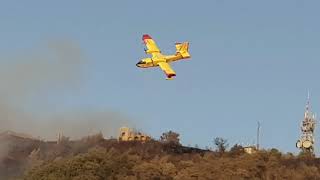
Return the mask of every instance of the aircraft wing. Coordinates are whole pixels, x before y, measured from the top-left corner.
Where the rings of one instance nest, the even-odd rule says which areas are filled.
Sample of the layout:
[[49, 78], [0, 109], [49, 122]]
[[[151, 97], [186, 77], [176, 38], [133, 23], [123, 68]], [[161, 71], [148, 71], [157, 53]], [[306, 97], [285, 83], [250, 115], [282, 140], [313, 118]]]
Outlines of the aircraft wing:
[[152, 54], [152, 55], [156, 53], [161, 53], [161, 52], [157, 46], [155, 42], [148, 34], [144, 34], [142, 38], [143, 41], [147, 48], [146, 50], [145, 50], [147, 54]]
[[167, 79], [172, 79], [172, 77], [176, 76], [176, 74], [169, 64], [165, 62], [162, 62], [158, 63], [158, 64], [162, 70], [163, 70], [167, 77]]

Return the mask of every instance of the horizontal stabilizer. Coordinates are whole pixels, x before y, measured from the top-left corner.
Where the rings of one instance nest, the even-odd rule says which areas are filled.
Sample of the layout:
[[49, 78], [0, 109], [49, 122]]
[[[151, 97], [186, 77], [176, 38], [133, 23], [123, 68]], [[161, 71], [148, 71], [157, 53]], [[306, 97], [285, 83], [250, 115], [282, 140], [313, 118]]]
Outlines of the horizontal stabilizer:
[[184, 58], [189, 58], [191, 57], [189, 53], [189, 43], [187, 42], [183, 42], [185, 43], [177, 43], [175, 44], [176, 48], [176, 54], [179, 55], [180, 55]]

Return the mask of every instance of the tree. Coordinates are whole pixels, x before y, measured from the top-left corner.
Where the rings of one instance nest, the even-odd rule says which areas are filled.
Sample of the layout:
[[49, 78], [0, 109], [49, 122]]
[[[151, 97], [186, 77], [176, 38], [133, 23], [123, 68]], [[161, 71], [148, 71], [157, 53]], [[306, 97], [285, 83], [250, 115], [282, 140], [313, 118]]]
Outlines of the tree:
[[240, 145], [236, 144], [232, 147], [231, 147], [230, 151], [230, 155], [233, 156], [238, 156], [244, 154], [244, 148]]
[[220, 137], [216, 137], [214, 140], [214, 144], [216, 145], [218, 152], [224, 153], [229, 145], [227, 142], [227, 140]]
[[179, 134], [170, 130], [170, 131], [163, 133], [161, 137], [160, 136], [160, 141], [162, 142], [169, 143], [180, 144]]

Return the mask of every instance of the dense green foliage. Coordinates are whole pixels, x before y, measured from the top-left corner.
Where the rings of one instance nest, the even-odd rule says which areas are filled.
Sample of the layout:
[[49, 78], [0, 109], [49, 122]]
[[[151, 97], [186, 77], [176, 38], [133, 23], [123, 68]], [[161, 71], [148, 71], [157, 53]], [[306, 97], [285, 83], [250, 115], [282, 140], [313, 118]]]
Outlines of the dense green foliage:
[[139, 143], [117, 143], [113, 147], [101, 146], [90, 149], [87, 153], [80, 154], [52, 161], [48, 161], [41, 165], [35, 167], [26, 173], [26, 180], [53, 179], [88, 179], [92, 180], [109, 179], [181, 179], [185, 180], [192, 179], [320, 179], [320, 160], [307, 155], [303, 155], [296, 157], [291, 154], [282, 154], [278, 150], [274, 149], [266, 151], [260, 151], [254, 154], [245, 154], [241, 146], [236, 145], [229, 150], [223, 153], [219, 152], [205, 151], [193, 148], [189, 148], [174, 144], [164, 144], [154, 141], [145, 144]]
[[267, 179], [320, 179], [320, 159], [314, 157], [309, 154], [299, 154], [297, 157], [290, 153], [284, 154], [275, 149], [265, 150], [261, 150], [251, 154], [245, 153], [244, 148], [238, 145], [228, 148], [227, 140], [220, 138], [215, 138], [213, 142], [215, 146], [215, 150], [204, 150], [196, 148], [182, 146], [179, 142], [179, 134], [170, 131], [163, 134], [159, 141], [152, 140], [147, 142], [119, 142], [114, 139], [105, 140], [101, 134], [86, 137], [80, 140], [72, 141], [63, 136], [59, 142], [50, 142], [36, 141], [9, 137], [0, 139], [0, 142], [7, 142], [9, 147], [7, 156], [2, 158], [0, 165], [0, 179], [14, 179], [39, 180], [67, 180], [71, 179], [78, 180], [92, 180], [115, 179], [133, 180], [146, 179], [175, 179], [179, 180], [198, 179]]

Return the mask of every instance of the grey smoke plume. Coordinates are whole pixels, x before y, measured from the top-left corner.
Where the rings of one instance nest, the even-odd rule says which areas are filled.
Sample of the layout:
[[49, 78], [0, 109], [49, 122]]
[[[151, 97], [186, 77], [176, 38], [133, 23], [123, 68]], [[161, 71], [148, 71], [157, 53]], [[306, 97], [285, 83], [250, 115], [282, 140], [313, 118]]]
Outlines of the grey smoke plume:
[[0, 72], [0, 94], [2, 98], [6, 97], [11, 101], [14, 99], [26, 97], [40, 91], [50, 90], [52, 88], [69, 88], [78, 84], [84, 71], [84, 66], [86, 61], [81, 52], [80, 48], [74, 43], [70, 41], [61, 41], [57, 42], [50, 42], [44, 47], [35, 49], [23, 54], [16, 54], [8, 59], [4, 59], [1, 61]]
[[[86, 68], [88, 63], [83, 53], [77, 44], [71, 41], [65, 40], [61, 41], [50, 42], [41, 47], [34, 48], [23, 52], [17, 52], [12, 55], [0, 56], [0, 133], [8, 130], [29, 135], [44, 140], [57, 140], [58, 132], [72, 139], [77, 139], [95, 133], [101, 132], [106, 137], [117, 135], [118, 128], [123, 125], [131, 125], [130, 121], [120, 113], [114, 112], [110, 110], [98, 110], [90, 108], [70, 108], [57, 111], [56, 107], [60, 105], [56, 102], [51, 104], [47, 102], [52, 96], [55, 97], [62, 93], [65, 96], [69, 95], [72, 96], [74, 91], [80, 89], [87, 78]], [[5, 160], [9, 157], [13, 147], [8, 140], [3, 139], [0, 143], [0, 179], [4, 179], [7, 173]], [[19, 167], [16, 167], [15, 171], [19, 172]]]
[[[41, 98], [41, 96], [49, 96], [53, 92], [69, 92], [71, 96], [72, 91], [80, 87], [85, 78], [86, 74], [85, 68], [88, 62], [83, 53], [77, 44], [71, 41], [65, 40], [47, 43], [44, 47], [38, 47], [23, 53], [13, 55], [8, 58], [0, 58], [0, 131], [9, 130], [25, 133], [47, 139], [55, 139], [58, 132], [73, 138], [77, 138], [101, 131], [106, 136], [115, 135], [119, 126], [131, 123], [119, 113], [113, 112], [109, 110], [103, 111], [76, 109], [70, 109], [63, 113], [55, 113], [48, 108], [42, 108], [38, 111], [29, 112], [30, 104], [32, 105], [34, 99]], [[41, 107], [41, 103], [36, 105]]]

